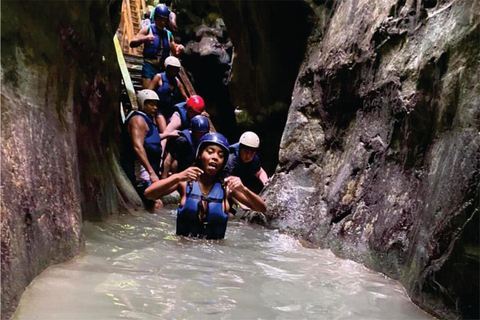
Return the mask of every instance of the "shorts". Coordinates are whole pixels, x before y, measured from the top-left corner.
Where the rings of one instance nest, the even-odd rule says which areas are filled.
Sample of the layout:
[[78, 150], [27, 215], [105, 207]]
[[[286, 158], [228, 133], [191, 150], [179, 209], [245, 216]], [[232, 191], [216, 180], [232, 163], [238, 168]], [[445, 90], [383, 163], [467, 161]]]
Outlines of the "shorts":
[[142, 72], [141, 74], [142, 78], [146, 78], [152, 80], [156, 74], [160, 73], [161, 71], [160, 69], [152, 65], [151, 63], [144, 61], [142, 64]]

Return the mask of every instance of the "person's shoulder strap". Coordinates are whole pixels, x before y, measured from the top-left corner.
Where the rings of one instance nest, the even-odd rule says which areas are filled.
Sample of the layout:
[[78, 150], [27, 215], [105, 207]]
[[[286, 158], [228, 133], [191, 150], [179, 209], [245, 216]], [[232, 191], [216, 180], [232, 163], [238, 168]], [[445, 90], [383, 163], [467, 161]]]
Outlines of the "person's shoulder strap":
[[162, 85], [165, 83], [169, 83], [168, 80], [167, 75], [166, 77], [166, 72], [163, 72], [161, 73], [162, 83], [163, 81]]
[[175, 107], [181, 109], [181, 108], [185, 108], [186, 102], [181, 102], [176, 104], [175, 103]]
[[146, 116], [146, 114], [140, 111], [136, 110], [132, 111], [128, 114], [126, 119], [125, 122], [126, 123], [133, 118], [133, 117], [138, 115], [144, 117]]

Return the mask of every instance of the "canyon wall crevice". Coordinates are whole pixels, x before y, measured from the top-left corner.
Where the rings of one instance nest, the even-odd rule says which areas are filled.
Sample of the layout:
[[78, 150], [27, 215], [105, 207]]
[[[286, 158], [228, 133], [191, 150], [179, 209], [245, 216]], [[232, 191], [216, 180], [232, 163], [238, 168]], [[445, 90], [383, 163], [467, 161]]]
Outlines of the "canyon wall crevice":
[[[336, 1], [331, 7], [312, 4], [317, 12], [330, 17], [326, 23], [319, 23], [309, 42], [308, 55], [299, 72], [279, 152], [279, 166], [271, 184], [264, 194], [267, 199], [270, 225], [294, 233], [298, 236], [332, 249], [336, 254], [361, 262], [403, 282], [415, 303], [441, 318], [478, 318], [479, 279], [478, 230], [479, 219], [480, 115], [479, 57], [480, 21], [477, 1]], [[314, 41], [315, 33], [322, 35], [320, 41]]]

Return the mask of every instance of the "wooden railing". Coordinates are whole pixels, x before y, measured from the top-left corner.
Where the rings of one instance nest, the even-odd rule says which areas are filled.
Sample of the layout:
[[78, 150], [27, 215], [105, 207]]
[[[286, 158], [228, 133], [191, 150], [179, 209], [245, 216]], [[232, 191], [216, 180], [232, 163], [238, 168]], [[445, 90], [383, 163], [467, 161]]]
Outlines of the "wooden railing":
[[121, 21], [118, 29], [117, 30], [117, 35], [123, 52], [134, 55], [142, 55], [143, 45], [136, 48], [130, 48], [129, 44], [133, 37], [140, 31], [143, 13], [147, 12], [148, 9], [146, 5], [145, 0], [123, 0], [122, 7], [121, 17]]

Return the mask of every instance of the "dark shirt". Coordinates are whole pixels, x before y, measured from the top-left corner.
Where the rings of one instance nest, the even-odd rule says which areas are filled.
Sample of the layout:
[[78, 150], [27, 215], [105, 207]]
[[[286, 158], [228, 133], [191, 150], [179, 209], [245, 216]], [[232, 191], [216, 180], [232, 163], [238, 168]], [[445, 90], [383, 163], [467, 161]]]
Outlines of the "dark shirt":
[[193, 164], [195, 160], [195, 156], [192, 151], [192, 147], [186, 137], [180, 136], [173, 141], [171, 146], [170, 153], [174, 159], [176, 159], [178, 163], [178, 168], [177, 172], [181, 172], [189, 167]]
[[258, 184], [258, 179], [255, 175], [261, 168], [259, 157], [256, 154], [251, 161], [247, 163], [243, 163], [240, 158], [238, 149], [234, 152], [230, 153], [225, 170], [225, 176], [237, 176], [241, 179], [243, 184], [249, 188]]

